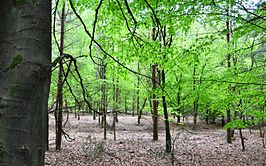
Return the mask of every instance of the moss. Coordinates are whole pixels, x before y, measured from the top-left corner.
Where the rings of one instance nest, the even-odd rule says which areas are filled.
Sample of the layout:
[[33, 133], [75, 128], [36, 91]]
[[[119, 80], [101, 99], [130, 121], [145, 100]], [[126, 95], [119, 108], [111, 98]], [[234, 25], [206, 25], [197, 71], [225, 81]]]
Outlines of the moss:
[[0, 141], [0, 164], [3, 159], [3, 157], [4, 151], [3, 142]]
[[13, 58], [11, 65], [10, 63], [10, 68], [14, 68], [18, 65], [22, 63], [23, 58], [22, 55], [19, 54], [14, 57]]
[[[8, 107], [8, 105], [7, 105], [3, 102], [0, 101], [0, 109], [3, 109]], [[1, 118], [1, 114], [0, 116]]]
[[23, 5], [28, 1], [26, 0], [16, 0], [16, 5], [17, 7], [21, 7]]
[[13, 97], [16, 95], [19, 88], [19, 85], [17, 84], [12, 84], [14, 85], [10, 86], [9, 90], [9, 94], [12, 98]]

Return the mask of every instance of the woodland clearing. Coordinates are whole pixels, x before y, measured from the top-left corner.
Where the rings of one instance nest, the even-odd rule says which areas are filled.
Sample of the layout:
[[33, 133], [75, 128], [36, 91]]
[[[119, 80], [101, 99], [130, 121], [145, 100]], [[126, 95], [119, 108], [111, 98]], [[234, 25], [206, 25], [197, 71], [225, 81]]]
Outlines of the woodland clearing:
[[[231, 166], [235, 165], [240, 166], [248, 165], [261, 166], [266, 165], [266, 151], [262, 146], [262, 142], [258, 130], [251, 130], [251, 135], [249, 129], [243, 130], [245, 138], [246, 151], [241, 150], [241, 143], [238, 130], [235, 131], [235, 139], [232, 144], [226, 144], [226, 134], [225, 130], [219, 127], [219, 124], [210, 124], [206, 125], [199, 121], [198, 130], [194, 131], [189, 129], [182, 129], [173, 124], [171, 128], [172, 139], [175, 141], [174, 146], [174, 153], [165, 154], [165, 135], [163, 119], [160, 119], [159, 128], [159, 141], [152, 141], [152, 121], [151, 117], [145, 116], [142, 118], [141, 125], [137, 125], [136, 117], [128, 116], [119, 116], [119, 121], [116, 125], [117, 135], [117, 140], [113, 141], [113, 133], [112, 128], [108, 128], [107, 142], [103, 141], [103, 130], [98, 123], [98, 120], [93, 120], [91, 115], [80, 116], [80, 121], [71, 113], [69, 119], [64, 129], [67, 134], [76, 140], [69, 142], [63, 139], [61, 151], [55, 151], [55, 144], [54, 119], [50, 115], [50, 135], [49, 137], [50, 151], [46, 152], [45, 165], [61, 166], [64, 165], [82, 166], [91, 165], [139, 165], [155, 165], [172, 165], [172, 160], [174, 156], [174, 165], [195, 166]], [[111, 118], [107, 121], [111, 124]]]

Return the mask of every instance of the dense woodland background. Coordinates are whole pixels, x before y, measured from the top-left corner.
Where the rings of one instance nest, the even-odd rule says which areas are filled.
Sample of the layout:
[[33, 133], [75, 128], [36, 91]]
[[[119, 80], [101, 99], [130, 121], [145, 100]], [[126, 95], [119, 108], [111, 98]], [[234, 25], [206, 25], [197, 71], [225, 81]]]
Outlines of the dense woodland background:
[[53, 40], [53, 58], [61, 62], [53, 72], [50, 97], [51, 110], [55, 110], [57, 144], [56, 148], [60, 149], [62, 118], [61, 112], [74, 112], [76, 116], [83, 112], [89, 112], [93, 114], [93, 119], [98, 118], [99, 123], [103, 128], [103, 139], [107, 140], [107, 130], [113, 130], [112, 137], [116, 141], [116, 130], [117, 116], [123, 114], [136, 116], [135, 120], [140, 126], [142, 114], [152, 116], [153, 132], [153, 141], [158, 140], [158, 129], [159, 117], [163, 117], [165, 124], [165, 146], [168, 153], [172, 151], [173, 135], [171, 138], [171, 124], [184, 127], [190, 125], [192, 130], [197, 130], [197, 122], [217, 123], [226, 130], [226, 141], [231, 144], [236, 131], [240, 133], [242, 149], [245, 150], [245, 139], [241, 130], [254, 127], [260, 131], [263, 147], [265, 147], [264, 137], [265, 97], [265, 2], [261, 1], [152, 1], [110, 1], [106, 2], [100, 1], [54, 1]]
[[[49, 51], [47, 43], [51, 46], [52, 60], [46, 75], [51, 75], [48, 109], [48, 113], [43, 111], [47, 105], [47, 89], [35, 91], [37, 96], [31, 95], [39, 102], [21, 101], [32, 105], [31, 112], [26, 117], [36, 116], [34, 109], [40, 110], [38, 121], [31, 122], [23, 127], [40, 131], [38, 138], [18, 137], [29, 140], [26, 144], [18, 142], [17, 146], [22, 146], [18, 154], [16, 146], [9, 146], [11, 142], [6, 142], [11, 136], [0, 137], [0, 159], [8, 163], [19, 163], [20, 159], [14, 159], [17, 154], [26, 165], [35, 165], [32, 163], [43, 163], [44, 155], [41, 151], [47, 149], [45, 165], [124, 165], [265, 165], [265, 140], [266, 74], [265, 70], [266, 64], [266, 2], [262, 0], [186, 0], [182, 1], [170, 0], [51, 0], [52, 18], [46, 20], [46, 27], [51, 26], [52, 43], [47, 42], [45, 50]], [[32, 133], [18, 127], [22, 122], [8, 120], [5, 115], [9, 111], [10, 101], [18, 102], [25, 90], [36, 86], [22, 82], [20, 84], [13, 82], [11, 88], [2, 88], [12, 83], [2, 74], [15, 70], [19, 71], [26, 61], [24, 51], [28, 48], [18, 41], [17, 45], [23, 45], [9, 60], [1, 62], [6, 68], [0, 68], [0, 121], [1, 133], [13, 132], [15, 138], [16, 132]], [[41, 16], [35, 17], [26, 15], [32, 10], [36, 13], [44, 10], [43, 1], [17, 0], [13, 9], [22, 13], [14, 29], [15, 34], [25, 40], [32, 34], [40, 35], [29, 27], [25, 30], [30, 32], [26, 38], [17, 35], [18, 29], [29, 23], [38, 25], [41, 30], [45, 28], [37, 21], [44, 22]], [[8, 26], [3, 26], [0, 33], [4, 38], [0, 43], [0, 49], [5, 50], [5, 43], [10, 38], [2, 34], [9, 33]], [[9, 19], [15, 21], [10, 7], [2, 12], [3, 22]], [[47, 61], [39, 58], [35, 65], [43, 64]], [[21, 112], [13, 112], [12, 117], [20, 117]], [[23, 75], [10, 72], [18, 79]], [[39, 48], [38, 41], [45, 37], [39, 37], [35, 48]], [[14, 130], [12, 126], [13, 122], [19, 125]], [[34, 77], [37, 69], [33, 68], [32, 72]], [[39, 83], [46, 81], [40, 76]], [[39, 157], [34, 156], [34, 151], [39, 153]], [[9, 55], [2, 50], [1, 55]], [[23, 42], [27, 47], [31, 43]], [[20, 105], [12, 104], [16, 109]], [[40, 145], [31, 144], [40, 141]], [[42, 127], [35, 127], [39, 122]], [[39, 51], [30, 52], [31, 55]]]

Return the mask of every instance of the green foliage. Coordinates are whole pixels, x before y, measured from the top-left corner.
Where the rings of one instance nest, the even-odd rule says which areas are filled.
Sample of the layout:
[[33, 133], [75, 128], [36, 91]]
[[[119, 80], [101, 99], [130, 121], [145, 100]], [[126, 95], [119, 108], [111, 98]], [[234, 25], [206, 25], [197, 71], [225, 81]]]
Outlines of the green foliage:
[[[214, 1], [209, 0], [197, 1], [186, 0], [182, 1], [148, 1], [156, 12], [156, 16], [160, 22], [160, 27], [156, 22], [152, 11], [144, 1], [127, 1], [137, 23], [136, 26], [132, 17], [122, 0], [120, 5], [114, 0], [104, 2], [99, 11], [94, 39], [101, 45], [103, 51], [94, 43], [92, 44], [91, 55], [95, 62], [102, 63], [107, 64], [106, 73], [106, 80], [100, 79], [101, 68], [92, 62], [89, 55], [89, 45], [91, 40], [86, 34], [82, 26], [75, 26], [80, 24], [72, 13], [68, 14], [66, 20], [66, 29], [75, 29], [66, 32], [65, 43], [65, 52], [75, 56], [86, 55], [82, 58], [77, 58], [77, 62], [86, 90], [86, 95], [96, 107], [101, 98], [101, 88], [104, 83], [107, 87], [108, 109], [112, 109], [114, 106], [121, 110], [131, 107], [132, 103], [136, 101], [136, 91], [140, 91], [140, 103], [153, 94], [157, 96], [159, 103], [159, 110], [162, 114], [161, 95], [166, 96], [169, 113], [177, 115], [192, 114], [193, 102], [198, 101], [198, 112], [201, 117], [207, 116], [218, 118], [225, 115], [228, 108], [237, 113], [247, 116], [253, 116], [256, 123], [265, 115], [260, 112], [264, 107], [266, 88], [261, 84], [265, 84], [265, 37], [263, 29], [257, 26], [265, 27], [265, 21], [248, 21], [256, 16], [248, 13], [235, 3], [230, 4], [234, 15], [230, 18], [233, 25], [233, 34], [229, 43], [225, 42], [227, 31], [226, 24], [225, 10], [229, 5], [227, 1]], [[99, 2], [95, 0], [82, 0], [78, 1], [72, 1], [86, 24], [88, 31], [92, 32], [96, 9]], [[150, 65], [157, 64], [159, 70], [164, 69], [166, 73], [166, 84], [153, 90], [151, 86], [151, 80], [147, 78], [130, 72], [106, 55], [105, 51], [125, 66], [146, 76], [151, 76]], [[67, 79], [69, 84], [78, 101], [83, 101], [82, 91], [79, 85], [80, 81], [77, 77], [73, 67], [70, 68], [72, 72]], [[166, 39], [168, 43], [172, 34], [172, 40], [171, 47], [164, 46], [162, 35], [160, 30], [156, 40], [152, 39], [152, 29], [165, 28]], [[50, 100], [56, 96], [57, 77], [58, 69], [53, 71]], [[64, 84], [64, 96], [70, 105], [74, 105], [75, 101], [66, 84]], [[118, 102], [113, 101], [114, 92], [113, 87], [116, 83], [118, 79], [119, 97]], [[246, 127], [241, 121], [228, 123], [228, 126], [238, 128]], [[231, 54], [231, 68], [228, 69], [226, 55]], [[53, 59], [58, 59], [58, 50], [54, 46], [53, 53]], [[149, 112], [151, 108], [148, 101], [144, 108], [144, 112]], [[255, 15], [262, 15], [266, 13], [258, 8]], [[256, 6], [245, 0], [239, 3], [247, 3], [256, 8]], [[180, 103], [177, 102], [177, 92], [180, 92]], [[137, 87], [138, 76], [141, 84]], [[67, 64], [63, 68], [67, 71]], [[14, 67], [20, 63], [14, 63]], [[55, 29], [59, 30], [60, 26]]]
[[17, 93], [20, 87], [18, 84], [12, 84], [9, 88], [9, 95], [12, 97], [16, 96]]
[[16, 6], [19, 7], [23, 6], [27, 1], [28, 0], [16, 0], [15, 3], [16, 1]]
[[242, 129], [243, 129], [247, 127], [247, 126], [242, 120], [238, 119], [235, 120], [226, 124], [225, 127], [226, 128]]
[[11, 70], [12, 69], [16, 67], [18, 65], [22, 63], [23, 57], [22, 55], [18, 54], [14, 57], [13, 57], [12, 61], [10, 65]]

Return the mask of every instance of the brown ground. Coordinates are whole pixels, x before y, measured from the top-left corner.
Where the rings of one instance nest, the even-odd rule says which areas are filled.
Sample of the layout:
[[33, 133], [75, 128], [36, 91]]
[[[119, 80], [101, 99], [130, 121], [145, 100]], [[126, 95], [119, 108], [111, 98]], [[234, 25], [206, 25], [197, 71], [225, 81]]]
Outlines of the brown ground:
[[[152, 141], [152, 119], [146, 115], [141, 121], [141, 125], [137, 125], [136, 117], [128, 116], [120, 116], [117, 125], [117, 140], [113, 141], [113, 132], [109, 128], [106, 143], [103, 140], [103, 130], [98, 124], [98, 120], [92, 120], [91, 115], [81, 116], [81, 120], [76, 120], [72, 114], [64, 130], [75, 140], [71, 142], [67, 142], [63, 137], [62, 147], [62, 151], [55, 151], [55, 146], [54, 121], [52, 115], [50, 118], [50, 151], [46, 153], [45, 165], [60, 166], [77, 166], [102, 165], [111, 166], [115, 165], [120, 166], [141, 166], [139, 165], [148, 166], [153, 165], [164, 166], [171, 165], [172, 158], [171, 154], [165, 154], [165, 138], [163, 121], [161, 120], [159, 124], [159, 141]], [[186, 130], [182, 130], [172, 126], [172, 139], [175, 139], [174, 160], [174, 165], [197, 166], [240, 166], [245, 165], [266, 166], [266, 150], [262, 146], [262, 142], [258, 131], [252, 130], [252, 135], [248, 129], [243, 131], [245, 138], [246, 151], [242, 151], [238, 131], [235, 132], [235, 141], [231, 144], [226, 144], [226, 135], [224, 130], [220, 129], [216, 126], [199, 124], [198, 131]], [[108, 120], [110, 124], [112, 120]]]

